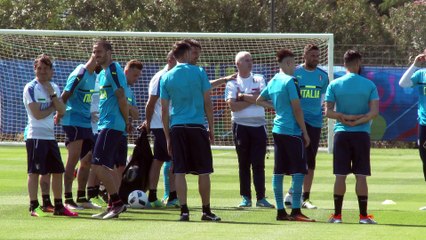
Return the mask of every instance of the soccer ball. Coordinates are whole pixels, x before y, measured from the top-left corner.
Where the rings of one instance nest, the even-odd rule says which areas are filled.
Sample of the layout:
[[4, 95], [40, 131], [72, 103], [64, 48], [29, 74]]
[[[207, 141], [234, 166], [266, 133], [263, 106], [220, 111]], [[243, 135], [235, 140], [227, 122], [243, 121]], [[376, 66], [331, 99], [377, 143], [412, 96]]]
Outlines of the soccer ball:
[[140, 190], [135, 190], [131, 192], [128, 197], [128, 202], [131, 208], [134, 208], [141, 209], [146, 207], [148, 203], [148, 197], [146, 193]]

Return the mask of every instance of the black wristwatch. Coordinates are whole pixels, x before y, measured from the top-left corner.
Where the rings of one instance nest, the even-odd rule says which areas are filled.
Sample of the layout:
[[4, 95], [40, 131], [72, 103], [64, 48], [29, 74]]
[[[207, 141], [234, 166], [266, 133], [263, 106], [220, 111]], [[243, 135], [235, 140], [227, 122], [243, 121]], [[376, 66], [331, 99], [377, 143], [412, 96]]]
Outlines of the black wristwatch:
[[51, 101], [53, 98], [57, 97], [57, 94], [55, 92], [51, 95], [50, 96]]

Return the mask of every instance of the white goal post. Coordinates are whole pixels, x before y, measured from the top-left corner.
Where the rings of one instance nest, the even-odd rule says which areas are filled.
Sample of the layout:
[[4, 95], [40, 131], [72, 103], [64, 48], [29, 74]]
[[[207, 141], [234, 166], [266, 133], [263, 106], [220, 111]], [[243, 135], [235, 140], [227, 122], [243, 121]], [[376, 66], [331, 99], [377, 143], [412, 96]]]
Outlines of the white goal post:
[[[113, 49], [113, 58], [124, 67], [125, 63], [132, 59], [137, 59], [143, 62], [144, 67], [142, 76], [133, 88], [141, 114], [141, 119], [137, 124], [141, 123], [145, 117], [144, 109], [148, 96], [148, 85], [150, 78], [166, 64], [166, 55], [175, 41], [190, 38], [196, 39], [203, 47], [198, 65], [204, 67], [211, 80], [236, 72], [234, 60], [237, 51], [247, 51], [251, 53], [254, 60], [253, 72], [263, 74], [268, 82], [278, 70], [275, 58], [276, 51], [282, 48], [290, 48], [296, 55], [296, 63], [301, 65], [304, 46], [309, 43], [315, 44], [321, 49], [320, 67], [328, 72], [329, 79], [333, 81], [333, 55], [334, 45], [333, 34], [237, 33], [188, 33], [156, 32], [118, 32], [94, 31], [19, 30], [0, 29], [0, 144], [11, 144], [22, 143], [24, 130], [27, 120], [25, 109], [22, 102], [22, 92], [25, 84], [34, 78], [33, 61], [37, 55], [44, 53], [52, 57], [54, 64], [54, 74], [53, 81], [57, 83], [63, 91], [67, 77], [78, 64], [85, 63], [90, 55], [93, 43], [99, 39], [105, 39], [111, 42]], [[216, 148], [228, 148], [233, 146], [230, 117], [230, 111], [224, 100], [224, 85], [212, 91], [212, 97], [214, 109]], [[332, 121], [327, 122], [324, 117], [324, 125], [320, 145], [322, 149], [326, 148], [330, 151], [332, 147]], [[267, 110], [267, 126], [269, 137], [269, 145], [273, 146], [271, 130], [274, 113]], [[56, 130], [58, 141], [62, 142], [65, 138], [62, 129], [58, 126]], [[130, 134], [129, 144], [133, 142], [137, 134]]]

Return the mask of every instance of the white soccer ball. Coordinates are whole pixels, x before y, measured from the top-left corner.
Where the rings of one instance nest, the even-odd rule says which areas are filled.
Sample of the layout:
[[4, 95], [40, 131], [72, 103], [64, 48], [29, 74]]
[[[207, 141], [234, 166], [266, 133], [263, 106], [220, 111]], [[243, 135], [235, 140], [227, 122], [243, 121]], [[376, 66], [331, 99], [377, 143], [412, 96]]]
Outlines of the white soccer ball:
[[148, 203], [148, 195], [144, 192], [140, 190], [135, 190], [131, 192], [128, 197], [128, 202], [131, 208], [135, 208], [140, 209], [145, 208]]

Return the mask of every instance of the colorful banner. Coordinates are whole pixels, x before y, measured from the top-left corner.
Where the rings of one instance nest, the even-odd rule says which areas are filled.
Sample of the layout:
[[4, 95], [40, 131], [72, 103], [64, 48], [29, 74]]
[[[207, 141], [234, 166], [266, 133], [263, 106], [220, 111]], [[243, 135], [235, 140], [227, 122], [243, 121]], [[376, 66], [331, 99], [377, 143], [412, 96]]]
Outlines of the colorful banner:
[[[418, 95], [417, 91], [411, 88], [405, 89], [399, 87], [398, 82], [400, 78], [406, 69], [406, 67], [380, 67], [368, 66], [362, 68], [362, 75], [373, 81], [376, 85], [378, 89], [380, 98], [380, 115], [373, 121], [372, 132], [371, 136], [373, 140], [382, 140], [415, 141], [417, 133], [417, 103]], [[22, 92], [25, 84], [33, 79], [34, 75], [32, 61], [14, 60], [0, 60], [0, 97], [1, 101], [0, 110], [0, 133], [7, 134], [16, 134], [24, 131], [27, 119], [26, 113], [22, 101]], [[147, 89], [149, 81], [154, 74], [164, 66], [160, 64], [150, 64], [148, 63], [144, 65], [142, 79], [134, 86], [137, 104], [143, 108], [147, 98]], [[215, 116], [216, 122], [225, 126], [229, 125], [230, 118], [227, 106], [224, 102], [223, 89], [214, 90], [212, 99], [215, 105]], [[63, 90], [68, 74], [81, 62], [69, 61], [58, 61], [54, 62], [55, 74], [53, 79]], [[207, 65], [203, 66], [208, 74], [210, 79], [215, 79], [233, 73], [236, 67], [229, 65]], [[268, 81], [278, 70], [275, 66], [255, 65], [252, 72], [264, 74]], [[337, 65], [334, 69], [334, 77], [336, 78], [345, 74], [344, 68]], [[141, 117], [144, 120], [144, 110]]]

